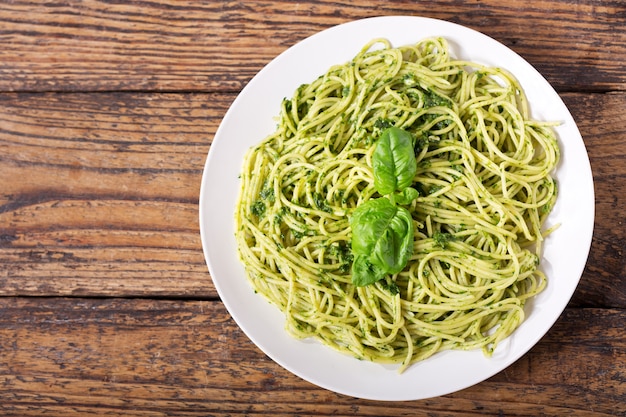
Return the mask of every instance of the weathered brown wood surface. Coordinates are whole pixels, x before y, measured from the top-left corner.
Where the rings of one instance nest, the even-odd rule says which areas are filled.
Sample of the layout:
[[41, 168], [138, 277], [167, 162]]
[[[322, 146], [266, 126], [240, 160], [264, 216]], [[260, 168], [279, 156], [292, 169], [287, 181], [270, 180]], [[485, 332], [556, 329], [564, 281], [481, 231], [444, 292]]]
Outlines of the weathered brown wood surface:
[[[256, 414], [279, 416], [295, 415], [372, 416], [395, 415], [409, 416], [444, 415], [478, 416], [483, 415], [545, 415], [598, 416], [623, 414], [623, 377], [626, 372], [626, 336], [622, 330], [626, 312], [618, 309], [568, 309], [550, 333], [530, 353], [506, 370], [481, 384], [447, 396], [421, 401], [392, 403], [360, 400], [334, 394], [305, 382], [270, 362], [241, 332], [220, 303], [209, 301], [164, 301], [117, 299], [18, 299], [0, 299], [0, 349], [4, 363], [0, 369], [0, 381], [4, 411], [27, 416], [39, 416], [42, 410], [52, 413], [146, 416], [186, 415], [190, 416]], [[571, 357], [584, 357], [585, 367]]]
[[[577, 0], [517, 2], [513, 0], [408, 2], [338, 1], [197, 2], [37, 1], [16, 0], [0, 4], [0, 415], [224, 416], [228, 415], [447, 416], [626, 416], [626, 224], [626, 3], [622, 1]], [[234, 324], [217, 296], [203, 258], [198, 227], [198, 198], [202, 169], [214, 134], [226, 110], [246, 82], [273, 57], [300, 40], [330, 26], [363, 17], [400, 14], [433, 17], [460, 23], [492, 36], [519, 53], [543, 73], [561, 95], [577, 121], [589, 153], [595, 181], [596, 221], [589, 261], [578, 288], [562, 317], [539, 344], [512, 366], [487, 381], [457, 393], [422, 401], [392, 403], [358, 400], [320, 389], [288, 373], [263, 355]]]

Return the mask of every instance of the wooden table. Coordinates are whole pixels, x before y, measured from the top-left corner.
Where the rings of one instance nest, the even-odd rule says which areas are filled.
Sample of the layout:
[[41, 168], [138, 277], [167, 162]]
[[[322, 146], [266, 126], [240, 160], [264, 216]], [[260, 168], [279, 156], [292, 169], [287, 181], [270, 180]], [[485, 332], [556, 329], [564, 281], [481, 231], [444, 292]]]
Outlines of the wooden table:
[[[328, 415], [483, 416], [626, 416], [626, 262], [626, 224], [626, 3], [620, 0], [515, 0], [409, 2], [337, 1], [194, 2], [190, 1], [44, 1], [18, 0], [1, 2], [0, 7], [0, 415], [30, 416], [107, 415], [133, 416]], [[300, 40], [332, 25], [375, 15], [419, 15], [452, 21], [478, 30], [509, 46], [536, 67], [559, 92], [577, 121], [589, 153], [595, 181], [596, 201], [595, 231], [588, 263], [574, 297], [556, 324], [532, 350], [507, 369], [480, 384], [446, 396], [421, 401], [388, 403], [355, 399], [319, 388], [283, 370], [252, 344], [232, 320], [216, 293], [203, 258], [198, 223], [198, 200], [202, 170], [214, 133], [231, 102], [254, 74], [279, 53]]]

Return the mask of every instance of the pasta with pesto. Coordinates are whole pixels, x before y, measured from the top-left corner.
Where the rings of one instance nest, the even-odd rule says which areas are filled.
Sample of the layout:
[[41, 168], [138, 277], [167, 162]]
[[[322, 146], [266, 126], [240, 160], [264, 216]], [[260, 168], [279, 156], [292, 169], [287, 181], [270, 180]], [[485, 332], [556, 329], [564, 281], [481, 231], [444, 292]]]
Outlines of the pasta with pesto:
[[[558, 188], [552, 174], [560, 155], [552, 123], [531, 120], [524, 92], [516, 79], [506, 70], [454, 59], [444, 38], [428, 38], [408, 46], [394, 47], [385, 39], [371, 40], [350, 62], [334, 66], [309, 84], [301, 85], [292, 97], [283, 99], [275, 131], [246, 154], [241, 175], [242, 186], [235, 214], [238, 251], [252, 287], [285, 314], [287, 332], [298, 338], [314, 337], [332, 348], [364, 360], [399, 365], [399, 371], [444, 349], [481, 349], [488, 355], [523, 322], [525, 301], [542, 291], [548, 282], [539, 267], [545, 222], [555, 202]], [[414, 226], [413, 252], [405, 269], [368, 286], [353, 286], [351, 279], [352, 262], [350, 216], [359, 205], [378, 196], [372, 173], [372, 155], [382, 131], [392, 125], [411, 133], [418, 167], [411, 186], [420, 193], [408, 206]]]

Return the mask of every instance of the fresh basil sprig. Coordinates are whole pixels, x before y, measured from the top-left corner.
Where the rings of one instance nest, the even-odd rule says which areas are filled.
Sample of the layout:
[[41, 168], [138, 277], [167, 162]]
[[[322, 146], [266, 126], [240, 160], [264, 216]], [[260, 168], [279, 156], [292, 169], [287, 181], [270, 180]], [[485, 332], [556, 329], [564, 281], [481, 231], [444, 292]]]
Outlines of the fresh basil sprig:
[[413, 240], [414, 228], [412, 216], [408, 210], [400, 205], [410, 204], [419, 195], [416, 189], [410, 187], [417, 170], [417, 166], [412, 137], [408, 132], [396, 127], [390, 127], [384, 131], [378, 141], [372, 157], [375, 189], [384, 197], [369, 200], [355, 209], [350, 220], [352, 232], [352, 250], [354, 257], [352, 268], [352, 283], [358, 286], [369, 285], [383, 278], [388, 274], [398, 273], [405, 267], [413, 252]]
[[414, 150], [412, 137], [408, 132], [396, 127], [391, 127], [384, 130], [378, 141], [372, 157], [372, 161], [374, 177], [374, 184], [377, 191], [382, 195], [386, 195], [403, 190], [411, 185], [417, 169], [417, 164]]

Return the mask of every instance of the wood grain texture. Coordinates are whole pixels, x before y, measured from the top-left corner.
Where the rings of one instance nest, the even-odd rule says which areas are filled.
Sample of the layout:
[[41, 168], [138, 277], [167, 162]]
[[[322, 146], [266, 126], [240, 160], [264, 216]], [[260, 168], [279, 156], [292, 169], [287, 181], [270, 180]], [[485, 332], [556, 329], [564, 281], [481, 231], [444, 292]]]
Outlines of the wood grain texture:
[[[138, 93], [0, 94], [0, 178], [3, 182], [0, 199], [0, 295], [160, 296], [213, 298], [217, 295], [208, 275], [202, 252], [198, 226], [198, 197], [203, 166], [216, 128], [235, 95], [227, 94], [144, 94]], [[565, 100], [577, 120], [588, 150], [596, 183], [597, 218], [589, 265], [572, 302], [574, 306], [626, 307], [626, 265], [623, 251], [626, 246], [626, 227], [624, 223], [626, 180], [626, 93], [609, 94], [563, 94]], [[596, 123], [598, 113], [613, 123]]]
[[[623, 330], [624, 310], [569, 309], [540, 343], [517, 362], [499, 374], [478, 385], [450, 395], [421, 401], [392, 403], [359, 400], [320, 389], [286, 371], [267, 358], [241, 332], [220, 303], [154, 300], [83, 300], [53, 299], [0, 299], [0, 351], [4, 360], [0, 361], [0, 410], [4, 416], [78, 415], [145, 416], [309, 415], [360, 416], [396, 415], [401, 416], [474, 416], [495, 415], [518, 416], [623, 416], [626, 394], [626, 340]], [[571, 356], [585, 358], [586, 366], [582, 367]]]
[[107, 91], [116, 90], [167, 91], [238, 91], [272, 58], [299, 41], [323, 29], [352, 20], [380, 15], [414, 15], [436, 18], [458, 23], [483, 32], [510, 47], [539, 69], [559, 91], [595, 91], [624, 90], [626, 86], [626, 4], [620, 0], [533, 0], [522, 2], [442, 0], [426, 2], [330, 1], [294, 2], [290, 1], [254, 2], [135, 1], [127, 2], [87, 0], [72, 2], [17, 0], [0, 4], [0, 91]]
[[596, 209], [593, 240], [587, 267], [573, 301], [576, 305], [599, 306], [614, 306], [623, 308], [626, 297], [626, 257], [624, 253], [626, 245], [626, 120], [624, 95], [619, 93], [585, 95], [581, 100], [574, 103], [574, 96], [564, 95], [565, 102], [570, 108], [576, 120], [585, 142], [591, 163], [595, 189]]
[[0, 175], [3, 185], [0, 195], [0, 261], [4, 266], [0, 271], [0, 293], [9, 294], [52, 295], [60, 292], [76, 295], [189, 295], [202, 296], [213, 295], [202, 254], [198, 229], [198, 196], [203, 165], [217, 124], [233, 97], [208, 95], [169, 95], [111, 94], [96, 96], [83, 94], [61, 95], [30, 95], [11, 94], [0, 96]]
[[[370, 0], [248, 1], [13, 0], [0, 2], [0, 368], [0, 416], [8, 416], [318, 416], [433, 416], [437, 417], [520, 416], [626, 417], [626, 256], [626, 111], [626, 2], [619, 0], [494, 0], [374, 1]], [[455, 22], [483, 32], [513, 49], [535, 66], [561, 94], [578, 124], [590, 157], [595, 183], [596, 221], [589, 261], [573, 298], [553, 328], [529, 353], [505, 370], [482, 383], [450, 395], [421, 401], [388, 403], [351, 398], [316, 387], [281, 368], [255, 347], [235, 324], [220, 301], [204, 261], [198, 227], [198, 198], [203, 167], [218, 125], [239, 91], [271, 59], [302, 39], [336, 24], [378, 15], [419, 15]]]

